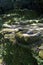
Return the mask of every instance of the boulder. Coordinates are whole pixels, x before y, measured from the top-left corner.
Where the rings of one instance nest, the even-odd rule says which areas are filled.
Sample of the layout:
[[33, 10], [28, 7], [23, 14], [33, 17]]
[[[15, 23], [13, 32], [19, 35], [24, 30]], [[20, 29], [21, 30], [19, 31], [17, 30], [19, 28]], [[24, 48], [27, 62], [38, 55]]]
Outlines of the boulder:
[[15, 38], [16, 36], [16, 40], [20, 43], [27, 44], [36, 42], [40, 40], [40, 33], [38, 32], [34, 34], [29, 34], [18, 32], [17, 34], [16, 32]]

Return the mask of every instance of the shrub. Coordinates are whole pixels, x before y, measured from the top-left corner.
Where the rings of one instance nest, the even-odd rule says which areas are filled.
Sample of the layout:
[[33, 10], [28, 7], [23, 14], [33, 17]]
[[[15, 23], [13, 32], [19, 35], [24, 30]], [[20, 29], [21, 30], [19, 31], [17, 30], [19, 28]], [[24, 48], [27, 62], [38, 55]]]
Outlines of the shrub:
[[6, 42], [6, 44], [4, 54], [4, 60], [6, 64], [7, 65], [38, 65], [37, 62], [37, 61], [32, 55], [32, 51], [28, 48], [23, 47], [18, 45], [17, 43], [13, 45], [7, 38], [5, 42]]

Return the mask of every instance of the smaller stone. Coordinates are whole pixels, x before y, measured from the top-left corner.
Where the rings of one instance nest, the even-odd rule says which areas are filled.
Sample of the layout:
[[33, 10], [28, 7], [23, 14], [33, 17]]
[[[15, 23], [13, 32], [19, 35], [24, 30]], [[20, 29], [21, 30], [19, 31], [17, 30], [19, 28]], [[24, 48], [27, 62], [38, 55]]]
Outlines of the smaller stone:
[[10, 17], [12, 15], [8, 14], [7, 17]]
[[43, 50], [40, 50], [39, 53], [39, 57], [43, 59]]
[[0, 64], [2, 64], [3, 59], [0, 59]]
[[23, 28], [22, 27], [18, 27], [19, 31], [23, 31]]
[[19, 22], [15, 22], [15, 25], [19, 25]]

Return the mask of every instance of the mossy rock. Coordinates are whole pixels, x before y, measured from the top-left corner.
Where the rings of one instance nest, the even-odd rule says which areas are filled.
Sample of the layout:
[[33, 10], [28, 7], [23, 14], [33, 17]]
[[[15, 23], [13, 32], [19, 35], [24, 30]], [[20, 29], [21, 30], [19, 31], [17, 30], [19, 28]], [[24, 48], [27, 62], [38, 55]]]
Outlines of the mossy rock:
[[24, 44], [28, 44], [33, 43], [39, 41], [40, 37], [34, 36], [30, 36], [26, 35], [28, 36], [23, 35], [23, 33], [19, 32], [15, 34], [15, 37], [18, 42]]
[[43, 59], [43, 50], [40, 50], [39, 53], [39, 57]]
[[5, 39], [9, 39], [11, 41], [9, 42], [15, 43], [16, 42], [15, 35], [16, 34], [12, 33], [10, 34], [5, 34], [4, 37]]
[[2, 64], [3, 60], [4, 59], [0, 59], [0, 64]]

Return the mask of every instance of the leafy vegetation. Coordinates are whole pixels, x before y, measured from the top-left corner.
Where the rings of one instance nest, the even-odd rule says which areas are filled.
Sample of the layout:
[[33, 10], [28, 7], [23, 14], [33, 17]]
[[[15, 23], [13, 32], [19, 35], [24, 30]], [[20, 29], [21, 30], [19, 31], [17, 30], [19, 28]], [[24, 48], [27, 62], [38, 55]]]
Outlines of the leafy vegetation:
[[[18, 45], [19, 44], [15, 44], [11, 43], [11, 40], [10, 42], [7, 38], [6, 40], [6, 44], [4, 54], [4, 60], [6, 63], [6, 65], [10, 65], [8, 64], [13, 65], [19, 65], [23, 64], [24, 65], [25, 64], [26, 65], [30, 64], [28, 65], [32, 65], [36, 64], [37, 65], [37, 61], [32, 55], [32, 51], [28, 48], [23, 47]], [[31, 51], [31, 52], [30, 53], [30, 51]]]

